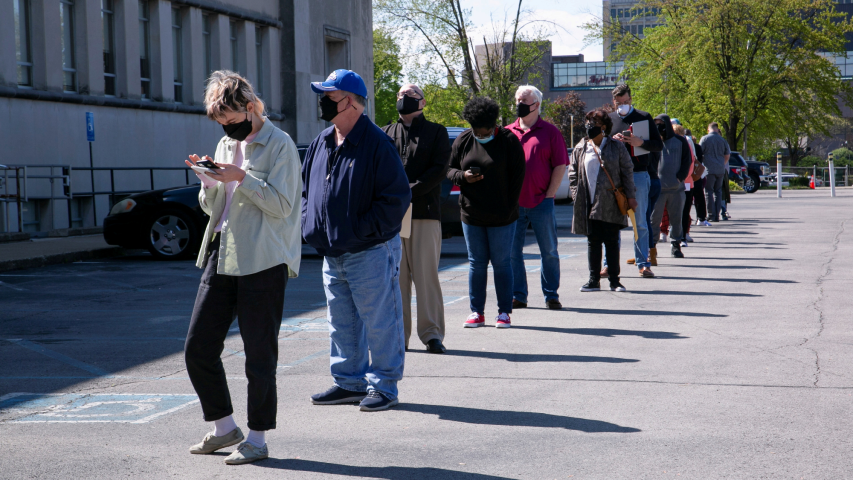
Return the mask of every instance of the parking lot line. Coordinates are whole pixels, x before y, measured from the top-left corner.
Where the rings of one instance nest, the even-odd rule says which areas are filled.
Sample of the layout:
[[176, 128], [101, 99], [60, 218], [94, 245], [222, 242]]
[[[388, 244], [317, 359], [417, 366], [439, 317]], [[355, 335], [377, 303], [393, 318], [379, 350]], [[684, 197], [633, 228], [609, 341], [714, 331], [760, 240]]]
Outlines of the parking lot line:
[[110, 373], [99, 368], [72, 358], [51, 350], [32, 342], [21, 339], [6, 339], [7, 341], [36, 352], [71, 366], [81, 369], [99, 376], [108, 377], [113, 377]]

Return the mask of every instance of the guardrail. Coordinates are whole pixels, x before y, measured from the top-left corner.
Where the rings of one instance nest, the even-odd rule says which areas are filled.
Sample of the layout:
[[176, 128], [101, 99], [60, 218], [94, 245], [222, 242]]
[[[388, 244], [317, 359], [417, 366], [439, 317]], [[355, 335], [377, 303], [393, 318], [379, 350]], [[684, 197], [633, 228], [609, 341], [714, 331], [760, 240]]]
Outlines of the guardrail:
[[[114, 205], [117, 196], [126, 196], [156, 189], [155, 173], [163, 171], [183, 171], [185, 185], [191, 185], [190, 169], [186, 167], [76, 167], [55, 164], [51, 165], [5, 166], [0, 164], [0, 201], [4, 202], [5, 212], [5, 232], [10, 232], [9, 203], [17, 204], [17, 231], [23, 232], [24, 226], [22, 211], [23, 204], [32, 200], [47, 200], [52, 213], [56, 201], [66, 201], [69, 228], [73, 228], [72, 203], [73, 198], [92, 198], [94, 225], [98, 225], [96, 202], [97, 196], [110, 195], [110, 205]], [[135, 188], [116, 189], [116, 172], [128, 172], [131, 171], [148, 171], [146, 186], [137, 180]], [[97, 172], [109, 172], [109, 189], [97, 188], [95, 178]], [[87, 172], [88, 188], [74, 189], [78, 184], [73, 181], [74, 172]], [[47, 182], [47, 188], [42, 185], [30, 185], [30, 182]], [[62, 193], [58, 194], [55, 182], [61, 182]], [[165, 188], [179, 186], [173, 183], [159, 186]], [[33, 193], [34, 191], [49, 192], [48, 194]]]

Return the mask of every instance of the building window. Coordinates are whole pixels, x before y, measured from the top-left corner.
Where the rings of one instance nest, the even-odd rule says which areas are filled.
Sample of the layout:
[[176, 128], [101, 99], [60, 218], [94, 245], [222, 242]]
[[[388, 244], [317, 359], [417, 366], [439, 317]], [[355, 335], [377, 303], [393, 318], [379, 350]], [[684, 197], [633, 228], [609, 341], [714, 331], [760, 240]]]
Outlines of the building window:
[[141, 95], [143, 99], [151, 100], [151, 89], [150, 40], [150, 27], [149, 4], [148, 0], [139, 0], [139, 36], [141, 91]]
[[614, 8], [612, 8], [611, 11], [611, 16], [612, 18], [616, 18], [617, 16], [617, 10]]
[[255, 38], [256, 62], [256, 84], [255, 86], [256, 94], [260, 97], [265, 90], [264, 75], [263, 48], [262, 49], [263, 38], [267, 30], [263, 28], [257, 28]]
[[212, 62], [211, 23], [210, 14], [202, 13], [202, 19], [203, 51], [204, 59], [203, 57], [205, 76], [209, 76], [212, 71]]
[[74, 15], [74, 4], [73, 0], [60, 0], [60, 26], [63, 78], [63, 90], [66, 92], [77, 92], [77, 77], [74, 38], [75, 34]]
[[238, 50], [237, 27], [237, 23], [234, 19], [229, 22], [229, 32], [231, 55], [231, 70], [237, 72], [238, 70]]
[[174, 84], [174, 101], [180, 104], [183, 100], [182, 94], [183, 78], [182, 72], [183, 68], [182, 24], [181, 11], [179, 8], [172, 8], [172, 32], [173, 54]]
[[640, 37], [644, 36], [644, 27], [643, 25], [639, 25], [637, 28], [638, 34]]
[[14, 16], [16, 40], [17, 80], [18, 86], [32, 87], [32, 65], [30, 31], [31, 27], [30, 4], [29, 0], [14, 0]]
[[619, 18], [623, 18], [624, 14], [624, 10], [622, 9], [618, 9], [617, 12], [617, 17]]
[[103, 59], [105, 90], [105, 95], [114, 96], [116, 92], [116, 72], [115, 49], [115, 30], [113, 0], [101, 0], [101, 9], [103, 40]]

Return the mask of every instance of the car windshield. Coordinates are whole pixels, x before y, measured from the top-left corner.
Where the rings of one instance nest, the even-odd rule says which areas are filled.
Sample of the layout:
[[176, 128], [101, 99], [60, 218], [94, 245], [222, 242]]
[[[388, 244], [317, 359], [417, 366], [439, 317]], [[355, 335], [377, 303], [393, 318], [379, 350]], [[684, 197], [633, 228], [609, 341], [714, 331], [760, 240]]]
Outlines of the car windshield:
[[730, 166], [742, 166], [740, 167], [746, 166], [746, 164], [742, 157], [737, 153], [733, 152], [732, 152], [730, 156], [729, 163]]

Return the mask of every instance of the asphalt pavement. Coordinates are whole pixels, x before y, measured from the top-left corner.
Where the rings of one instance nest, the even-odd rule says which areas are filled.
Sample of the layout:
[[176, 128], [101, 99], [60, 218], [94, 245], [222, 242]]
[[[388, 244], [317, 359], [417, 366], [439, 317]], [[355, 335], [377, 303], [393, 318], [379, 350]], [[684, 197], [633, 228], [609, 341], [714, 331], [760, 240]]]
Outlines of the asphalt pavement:
[[[484, 329], [462, 329], [467, 313], [467, 262], [462, 238], [446, 239], [440, 272], [447, 318], [446, 355], [430, 355], [413, 337], [400, 390], [400, 405], [387, 412], [363, 413], [354, 406], [312, 406], [308, 397], [329, 387], [327, 327], [319, 257], [304, 258], [300, 277], [289, 282], [280, 338], [278, 428], [267, 435], [271, 458], [248, 466], [226, 466], [222, 460], [233, 448], [206, 457], [187, 453], [208, 431], [184, 366], [182, 348], [201, 272], [190, 261], [162, 262], [140, 254], [0, 273], [0, 478], [284, 478], [473, 479], [755, 478], [828, 479], [852, 477], [853, 332], [850, 315], [853, 262], [853, 189], [841, 189], [833, 200], [826, 191], [787, 191], [781, 200], [771, 190], [733, 197], [732, 221], [691, 229], [696, 242], [684, 249], [685, 259], [672, 259], [662, 247], [656, 279], [640, 279], [624, 259], [631, 256], [629, 231], [623, 233], [623, 281], [629, 292], [580, 293], [587, 274], [585, 238], [570, 235], [571, 205], [558, 206], [563, 311], [546, 310], [539, 285], [538, 253], [532, 233], [525, 248], [531, 307], [513, 312], [511, 329], [493, 329], [497, 310], [491, 280]], [[238, 425], [247, 431], [243, 345], [235, 323], [223, 354]]]

